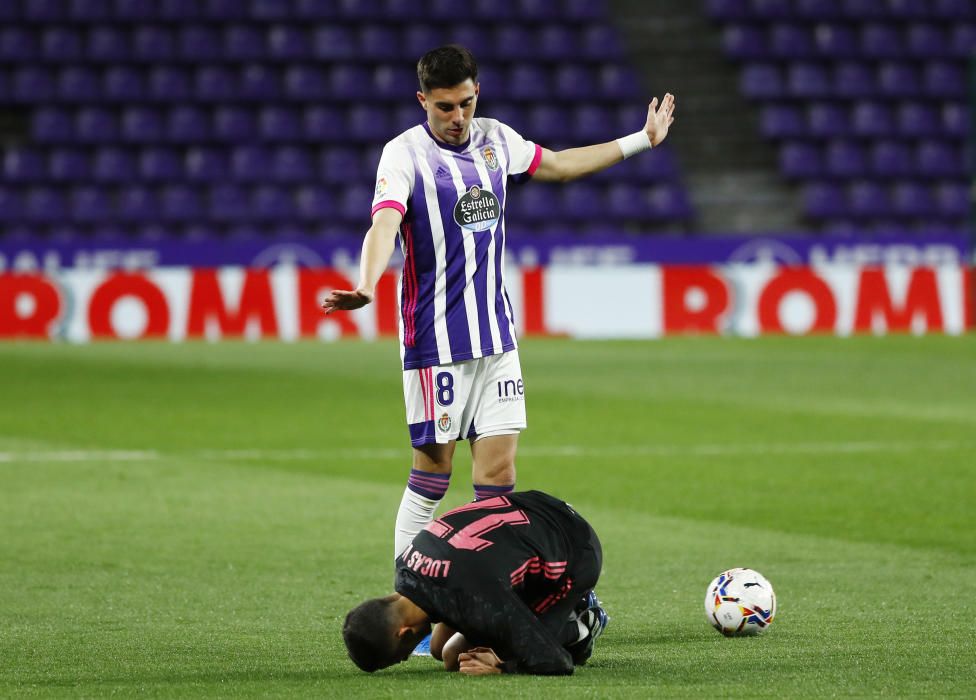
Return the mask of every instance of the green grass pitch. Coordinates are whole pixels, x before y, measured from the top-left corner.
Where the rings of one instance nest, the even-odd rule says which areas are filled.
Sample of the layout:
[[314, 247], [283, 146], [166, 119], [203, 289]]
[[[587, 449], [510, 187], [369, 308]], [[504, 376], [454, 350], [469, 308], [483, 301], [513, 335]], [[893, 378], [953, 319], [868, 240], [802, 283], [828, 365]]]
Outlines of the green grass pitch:
[[[345, 612], [362, 599], [390, 591], [393, 519], [410, 465], [396, 348], [383, 343], [0, 345], [0, 696], [317, 697], [643, 697], [976, 696], [976, 336], [961, 337], [674, 339], [651, 342], [524, 341], [521, 352], [529, 416], [518, 459], [519, 488], [542, 488], [568, 500], [593, 523], [605, 546], [605, 567], [598, 590], [613, 618], [589, 665], [567, 678], [463, 678], [420, 658], [375, 675], [362, 674], [347, 660], [339, 631]], [[705, 586], [723, 568], [749, 565], [775, 584], [780, 611], [769, 633], [754, 639], [724, 639], [705, 623], [702, 604]], [[469, 450], [461, 444], [447, 506], [471, 499]]]

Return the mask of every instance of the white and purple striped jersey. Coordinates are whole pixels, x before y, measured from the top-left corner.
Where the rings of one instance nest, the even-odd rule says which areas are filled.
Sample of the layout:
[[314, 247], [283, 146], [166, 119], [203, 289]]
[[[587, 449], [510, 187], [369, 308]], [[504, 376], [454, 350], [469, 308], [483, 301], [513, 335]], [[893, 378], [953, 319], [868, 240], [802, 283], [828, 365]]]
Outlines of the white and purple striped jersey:
[[405, 215], [400, 230], [400, 241], [405, 260], [399, 287], [401, 352], [404, 370], [447, 364], [504, 352], [517, 348], [513, 310], [504, 285], [505, 209], [508, 179], [518, 182], [528, 179], [536, 171], [542, 156], [542, 147], [524, 139], [508, 126], [490, 118], [472, 119], [469, 142], [458, 147], [436, 140], [425, 123], [409, 129], [386, 144], [379, 162], [372, 214], [385, 207], [393, 207]]

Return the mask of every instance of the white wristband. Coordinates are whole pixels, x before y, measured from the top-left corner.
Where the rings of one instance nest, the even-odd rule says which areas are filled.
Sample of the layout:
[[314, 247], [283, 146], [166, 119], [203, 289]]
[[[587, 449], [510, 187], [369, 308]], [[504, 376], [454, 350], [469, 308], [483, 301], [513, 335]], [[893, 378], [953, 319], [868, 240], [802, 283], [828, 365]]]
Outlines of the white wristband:
[[625, 159], [637, 154], [651, 149], [652, 145], [646, 131], [640, 131], [615, 140], [619, 146]]

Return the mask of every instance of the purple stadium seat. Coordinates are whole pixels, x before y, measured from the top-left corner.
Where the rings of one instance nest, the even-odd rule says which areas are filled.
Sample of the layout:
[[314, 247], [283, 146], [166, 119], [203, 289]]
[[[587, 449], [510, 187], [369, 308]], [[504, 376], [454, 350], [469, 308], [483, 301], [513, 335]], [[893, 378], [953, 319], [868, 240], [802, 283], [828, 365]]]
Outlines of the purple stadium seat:
[[193, 86], [190, 74], [186, 68], [164, 65], [151, 67], [148, 80], [148, 95], [152, 100], [168, 102], [185, 101], [189, 100], [193, 94]]
[[817, 51], [821, 56], [831, 59], [850, 58], [858, 55], [860, 51], [858, 38], [854, 31], [848, 24], [827, 23], [814, 26], [814, 41]]
[[507, 206], [514, 205], [519, 219], [526, 221], [542, 221], [551, 219], [553, 212], [558, 211], [560, 201], [556, 190], [550, 185], [537, 185], [530, 187], [525, 187], [518, 192], [518, 196], [511, 199]]
[[223, 55], [223, 44], [221, 40], [221, 35], [216, 27], [204, 25], [185, 25], [180, 28], [178, 37], [179, 53], [180, 57], [187, 61], [197, 62], [222, 59]]
[[916, 158], [918, 174], [927, 177], [963, 178], [966, 174], [965, 160], [963, 149], [953, 142], [934, 140], [923, 140], [918, 144]]
[[112, 12], [111, 0], [70, 0], [68, 10], [68, 14], [72, 19], [89, 21], [110, 19]]
[[190, 143], [205, 141], [210, 138], [211, 129], [209, 112], [199, 107], [183, 106], [171, 109], [167, 119], [166, 138], [172, 142], [186, 142]]
[[391, 125], [391, 133], [398, 134], [421, 123], [425, 120], [424, 112], [415, 104], [406, 103], [395, 106], [393, 110]]
[[627, 182], [617, 182], [609, 185], [607, 191], [607, 215], [617, 219], [639, 219], [649, 216], [651, 213], [647, 195], [647, 188]]
[[181, 20], [183, 21], [200, 18], [203, 14], [203, 10], [202, 3], [197, 0], [162, 0], [159, 12], [160, 16], [168, 20]]
[[174, 181], [182, 180], [184, 176], [183, 162], [180, 153], [173, 149], [165, 148], [149, 148], [142, 151], [139, 158], [139, 173], [142, 179], [151, 182]]
[[36, 148], [14, 147], [7, 151], [4, 157], [3, 168], [4, 179], [13, 183], [28, 183], [44, 181], [47, 175], [47, 161], [42, 152]]
[[[401, 20], [421, 20], [425, 18], [426, 9], [423, 5], [419, 5], [413, 0], [384, 0], [383, 5], [383, 13], [386, 18]], [[475, 13], [479, 13], [480, 8], [478, 3], [474, 3], [474, 9]]]
[[639, 97], [639, 78], [629, 66], [613, 64], [604, 64], [598, 72], [600, 92], [603, 96], [618, 99], [635, 99]]
[[794, 8], [794, 12], [797, 17], [801, 17], [808, 20], [830, 20], [838, 18], [841, 14], [840, 9], [840, 0], [796, 0]]
[[593, 73], [588, 67], [578, 64], [567, 64], [556, 67], [554, 85], [556, 94], [569, 99], [583, 99], [594, 96], [597, 90], [597, 84]]
[[969, 184], [958, 182], [944, 182], [935, 187], [935, 196], [940, 213], [944, 216], [961, 217], [968, 215], [970, 208], [970, 197]]
[[46, 102], [51, 100], [55, 97], [57, 89], [56, 80], [51, 70], [42, 67], [28, 65], [26, 66], [19, 66], [14, 70], [11, 83], [11, 90], [12, 96], [15, 101], [30, 103]]
[[799, 106], [791, 104], [771, 103], [762, 106], [760, 117], [760, 132], [767, 138], [776, 139], [803, 135], [807, 133], [807, 127], [802, 110]]
[[322, 181], [331, 185], [363, 180], [365, 175], [362, 165], [362, 157], [358, 150], [351, 148], [338, 146], [324, 149], [319, 156], [319, 175]]
[[160, 217], [163, 221], [172, 222], [186, 222], [200, 219], [203, 214], [202, 199], [198, 188], [193, 186], [180, 184], [171, 184], [163, 187], [159, 195]]
[[130, 55], [130, 34], [119, 27], [100, 25], [94, 25], [88, 33], [86, 54], [89, 60], [110, 62], [126, 60]]
[[503, 60], [503, 56], [496, 52], [493, 37], [490, 33], [485, 31], [485, 27], [480, 24], [457, 24], [450, 27], [446, 34], [448, 40], [452, 43], [457, 43], [468, 47], [477, 58], [482, 61]]
[[214, 138], [220, 141], [234, 142], [252, 140], [258, 135], [258, 129], [256, 115], [252, 110], [235, 106], [221, 106], [214, 111]]
[[969, 120], [968, 109], [963, 103], [953, 102], [948, 102], [943, 104], [941, 112], [941, 123], [944, 134], [948, 136], [963, 138], [967, 136], [969, 129]]
[[850, 120], [848, 110], [845, 105], [834, 102], [815, 102], [809, 105], [807, 112], [808, 134], [819, 137], [834, 137], [847, 135], [850, 131]]
[[883, 58], [900, 58], [906, 53], [903, 43], [900, 26], [895, 24], [870, 22], [862, 25], [860, 32], [861, 53], [864, 57], [876, 59]]
[[945, 32], [938, 25], [926, 23], [908, 25], [907, 32], [907, 49], [915, 57], [922, 58], [943, 56], [951, 53], [951, 44]]
[[226, 180], [228, 165], [226, 154], [223, 149], [208, 147], [195, 147], [188, 150], [185, 157], [185, 169], [187, 181], [196, 182], [217, 182]]
[[546, 60], [573, 60], [577, 58], [581, 43], [576, 33], [572, 27], [565, 25], [548, 25], [540, 29], [535, 42], [539, 57]]
[[343, 81], [336, 85], [330, 86], [329, 74], [324, 67], [305, 65], [294, 65], [287, 67], [285, 75], [285, 92], [290, 97], [301, 100], [318, 100], [334, 97], [344, 97], [355, 97], [357, 92], [365, 91], [369, 76], [364, 68], [358, 65], [335, 64], [334, 70], [338, 72]]
[[302, 124], [300, 112], [296, 109], [282, 106], [268, 106], [261, 109], [258, 115], [258, 129], [262, 140], [268, 142], [294, 141], [302, 138]]
[[933, 15], [945, 19], [952, 19], [959, 20], [976, 18], [976, 8], [970, 0], [934, 0], [932, 10]]
[[820, 176], [823, 172], [823, 165], [821, 161], [821, 149], [815, 144], [804, 142], [787, 142], [780, 147], [779, 162], [780, 171], [786, 176], [792, 178], [808, 178]]
[[825, 163], [826, 173], [832, 176], [843, 178], [859, 177], [865, 175], [867, 171], [867, 160], [865, 152], [861, 145], [857, 142], [845, 140], [830, 141], [826, 146], [825, 157]]
[[561, 201], [560, 210], [563, 215], [576, 220], [601, 219], [605, 216], [606, 208], [603, 189], [597, 184], [583, 180], [570, 183], [559, 189]]
[[[306, 186], [298, 189], [296, 196], [296, 207], [298, 219], [313, 222], [323, 222], [335, 217], [337, 208], [336, 203], [329, 188], [313, 186]], [[368, 216], [368, 210], [356, 219], [362, 219]]]
[[352, 59], [358, 57], [359, 49], [357, 36], [346, 27], [341, 25], [319, 26], [315, 31], [312, 38], [312, 48], [316, 58], [328, 60], [337, 60]]
[[299, 137], [303, 134], [307, 140], [319, 142], [328, 142], [343, 141], [345, 137], [345, 114], [343, 110], [334, 106], [314, 106], [305, 108], [301, 115], [300, 127], [294, 136]]
[[[572, 114], [572, 135], [581, 142], [590, 143], [609, 140], [613, 138], [612, 134], [617, 132], [613, 114], [609, 108], [599, 105], [584, 102], [574, 108]], [[558, 110], [564, 113], [563, 120], [568, 107], [562, 107]], [[549, 137], [544, 130], [539, 134], [545, 134]]]
[[930, 0], [888, 0], [888, 5], [889, 13], [896, 18], [912, 20], [923, 19], [930, 15], [931, 10], [930, 5]]
[[545, 138], [550, 141], [571, 139], [573, 135], [573, 125], [568, 116], [568, 109], [565, 105], [541, 104], [529, 108], [527, 132], [537, 136], [537, 138]]
[[[479, 115], [491, 118], [496, 119], [510, 126], [521, 133], [527, 125], [528, 121], [526, 112], [520, 104], [512, 102], [497, 102], [493, 101], [483, 108], [479, 104]], [[416, 123], [420, 123], [425, 120], [425, 116], [421, 112]]]
[[75, 137], [77, 141], [85, 143], [105, 143], [117, 141], [120, 135], [118, 118], [112, 110], [98, 107], [86, 107], [81, 109], [76, 113], [75, 126]]
[[48, 164], [50, 180], [57, 182], [66, 182], [83, 181], [91, 177], [91, 165], [87, 152], [74, 148], [52, 150], [50, 154]]
[[668, 220], [689, 218], [692, 214], [692, 208], [685, 189], [679, 185], [671, 184], [659, 184], [651, 188], [647, 198], [649, 209], [648, 216], [653, 219]]
[[918, 96], [920, 91], [920, 82], [917, 70], [913, 64], [900, 62], [895, 63], [889, 62], [882, 62], [878, 69], [878, 85], [882, 94], [887, 96], [908, 98]]
[[35, 187], [27, 190], [25, 199], [24, 214], [25, 220], [35, 223], [52, 223], [64, 220], [68, 217], [68, 211], [62, 190], [42, 187]]
[[204, 0], [206, 3], [206, 9], [205, 16], [210, 19], [219, 20], [244, 19], [248, 16], [250, 9], [247, 2], [240, 0]]
[[294, 219], [296, 214], [295, 202], [290, 191], [270, 186], [260, 186], [253, 192], [251, 200], [252, 215], [255, 220], [269, 222], [280, 222]]
[[98, 148], [95, 153], [92, 168], [92, 177], [96, 182], [109, 183], [127, 183], [136, 179], [139, 175], [139, 170], [136, 165], [136, 160], [131, 151], [116, 147]]
[[940, 121], [940, 116], [936, 108], [930, 105], [911, 101], [900, 103], [897, 109], [897, 118], [898, 132], [903, 136], [915, 137], [928, 135], [935, 129], [939, 129]]
[[774, 52], [767, 45], [766, 33], [760, 25], [748, 23], [726, 25], [722, 31], [722, 47], [726, 55], [734, 59], [756, 60], [766, 58]]
[[496, 66], [489, 65], [485, 66], [479, 66], [479, 73], [478, 78], [481, 88], [481, 96], [500, 98], [506, 91], [505, 77], [500, 68]]
[[30, 0], [30, 2], [23, 3], [22, 11], [23, 17], [31, 21], [44, 22], [56, 22], [64, 19], [65, 9], [63, 0]]
[[[22, 196], [19, 191], [5, 187], [0, 182], [0, 222], [8, 224], [22, 220], [24, 216], [24, 204]], [[33, 240], [37, 237], [32, 227], [27, 227], [23, 232], [26, 236], [21, 235], [21, 229], [15, 230], [6, 225], [5, 230], [5, 239], [10, 240]]]
[[222, 222], [238, 222], [248, 220], [253, 209], [251, 200], [246, 191], [236, 185], [226, 184], [219, 184], [210, 189], [208, 200], [208, 214], [211, 220]]
[[218, 102], [229, 101], [237, 97], [238, 89], [236, 72], [228, 67], [215, 65], [205, 65], [196, 69], [194, 77], [195, 95], [198, 100]]
[[140, 185], [125, 187], [119, 191], [117, 202], [117, 215], [120, 220], [128, 222], [156, 221], [159, 217], [159, 199], [151, 188]]
[[176, 55], [176, 42], [175, 37], [169, 28], [156, 25], [144, 25], [139, 27], [134, 31], [132, 39], [133, 51], [132, 57], [140, 60], [151, 61], [163, 61], [172, 60]]
[[503, 24], [498, 27], [494, 34], [495, 51], [501, 56], [508, 56], [515, 60], [522, 59], [527, 59], [538, 55], [538, 48], [535, 38], [525, 25], [519, 24]]
[[[383, 17], [384, 7], [381, 0], [337, 0], [338, 10], [338, 15], [346, 19], [353, 19], [357, 20], [368, 19], [379, 19]], [[457, 8], [455, 4], [455, 13]]]
[[43, 106], [35, 110], [33, 118], [31, 131], [33, 139], [41, 143], [61, 143], [73, 140], [74, 136], [74, 126], [72, 113], [64, 108]]
[[830, 82], [826, 68], [818, 63], [797, 62], [789, 65], [787, 73], [787, 91], [793, 96], [809, 98], [814, 97], [823, 97], [830, 94]]
[[854, 133], [862, 136], [875, 137], [893, 136], [896, 132], [896, 127], [893, 112], [887, 103], [873, 101], [861, 101], [854, 104], [852, 115], [852, 129]]
[[330, 2], [324, 2], [321, 0], [294, 0], [294, 4], [293, 13], [295, 18], [316, 20], [327, 19], [334, 19], [340, 16], [342, 9], [340, 3]]
[[72, 102], [90, 102], [98, 99], [101, 94], [101, 83], [99, 75], [95, 69], [85, 66], [67, 66], [61, 70], [58, 76], [58, 95], [61, 100]]
[[873, 174], [878, 178], [899, 177], [906, 177], [913, 174], [915, 163], [912, 151], [907, 144], [895, 141], [878, 141], [872, 146], [871, 158]]
[[393, 65], [380, 65], [373, 71], [372, 80], [372, 85], [374, 92], [374, 97], [387, 100], [393, 100], [399, 103], [406, 102], [415, 102], [415, 94], [418, 88], [418, 82], [415, 70], [405, 66]]
[[92, 186], [83, 186], [72, 189], [69, 196], [69, 202], [71, 221], [85, 223], [95, 223], [109, 221], [113, 216], [113, 204], [105, 190], [101, 188]]
[[154, 4], [146, 3], [141, 0], [115, 0], [114, 7], [114, 18], [124, 20], [150, 20], [155, 19], [155, 9]]
[[280, 0], [250, 0], [250, 16], [255, 19], [264, 21], [269, 20], [280, 20], [289, 18], [291, 11], [289, 2], [283, 2]]
[[596, 21], [605, 19], [608, 15], [606, 0], [563, 0], [563, 6], [562, 11], [565, 18], [575, 21]]
[[891, 214], [891, 206], [888, 193], [885, 187], [875, 181], [854, 181], [849, 186], [847, 192], [850, 212], [853, 216], [862, 217], [881, 217]]
[[269, 55], [274, 58], [290, 60], [304, 60], [312, 58], [314, 54], [312, 38], [308, 31], [303, 27], [291, 25], [278, 25], [270, 28], [267, 38], [267, 43]]
[[791, 0], [751, 0], [750, 5], [754, 17], [766, 20], [771, 20], [788, 19], [792, 16]]
[[968, 57], [972, 55], [976, 50], [976, 23], [959, 23], [951, 27], [950, 50], [951, 54], [961, 58]]
[[816, 219], [833, 218], [848, 214], [845, 194], [838, 184], [823, 182], [813, 182], [804, 186], [802, 191], [803, 207], [806, 215]]
[[271, 153], [266, 149], [260, 146], [246, 145], [234, 148], [231, 154], [230, 172], [234, 180], [242, 182], [258, 182], [266, 180], [271, 167]]
[[152, 143], [163, 139], [165, 132], [163, 116], [158, 109], [149, 107], [130, 107], [122, 111], [122, 139], [128, 142], [139, 143]]
[[223, 29], [223, 58], [239, 61], [249, 61], [262, 59], [267, 54], [266, 39], [265, 33], [261, 27], [252, 25], [237, 24], [228, 26]]
[[751, 18], [752, 14], [748, 0], [706, 0], [705, 10], [708, 16], [714, 19], [732, 21]]
[[518, 99], [543, 99], [549, 96], [547, 88], [552, 82], [546, 71], [541, 65], [523, 62], [513, 64], [508, 73], [508, 92], [510, 97]]
[[804, 25], [783, 23], [771, 25], [769, 32], [769, 48], [773, 56], [784, 58], [808, 58], [816, 54], [816, 45], [809, 27]]
[[782, 74], [778, 65], [766, 63], [749, 63], [744, 66], [740, 78], [740, 90], [747, 97], [752, 98], [773, 99], [783, 96], [785, 92]]
[[894, 211], [898, 214], [906, 216], [925, 217], [937, 212], [937, 206], [928, 186], [915, 182], [899, 182], [893, 188], [891, 198]]
[[145, 77], [139, 69], [129, 66], [114, 66], [106, 69], [103, 75], [102, 97], [107, 100], [123, 102], [134, 102], [143, 99], [147, 93]]
[[836, 96], [858, 98], [870, 97], [876, 93], [875, 78], [873, 69], [869, 63], [850, 61], [843, 61], [835, 64], [833, 75], [833, 92]]
[[438, 26], [423, 23], [409, 25], [401, 34], [401, 43], [403, 47], [403, 53], [418, 58], [428, 51], [445, 43], [442, 29]]
[[845, 17], [858, 20], [883, 18], [888, 16], [888, 12], [886, 0], [844, 0], [841, 4], [842, 11]]
[[611, 26], [601, 23], [583, 25], [581, 41], [582, 57], [587, 59], [598, 60], [618, 60], [622, 58], [623, 54], [621, 41], [617, 33]]
[[285, 146], [276, 149], [272, 156], [270, 176], [276, 181], [284, 183], [294, 183], [314, 180], [315, 172], [311, 155], [305, 147]]
[[377, 25], [369, 24], [363, 26], [359, 32], [360, 57], [365, 60], [392, 60], [398, 58], [400, 54], [400, 46], [399, 35], [394, 27], [386, 25]]
[[84, 43], [81, 32], [73, 28], [56, 26], [45, 29], [41, 39], [42, 52], [46, 60], [59, 62], [63, 63], [82, 60], [85, 54]]
[[376, 140], [378, 135], [391, 133], [392, 127], [391, 117], [388, 110], [374, 105], [368, 105], [357, 104], [347, 110], [346, 117], [345, 136], [354, 140], [369, 141]]
[[959, 99], [963, 99], [966, 94], [966, 84], [964, 66], [954, 62], [940, 61], [931, 61], [926, 64], [924, 70], [924, 82], [926, 94], [932, 96]]
[[282, 94], [282, 87], [279, 74], [275, 68], [261, 64], [252, 64], [241, 68], [239, 87], [239, 99], [270, 102], [279, 99]]

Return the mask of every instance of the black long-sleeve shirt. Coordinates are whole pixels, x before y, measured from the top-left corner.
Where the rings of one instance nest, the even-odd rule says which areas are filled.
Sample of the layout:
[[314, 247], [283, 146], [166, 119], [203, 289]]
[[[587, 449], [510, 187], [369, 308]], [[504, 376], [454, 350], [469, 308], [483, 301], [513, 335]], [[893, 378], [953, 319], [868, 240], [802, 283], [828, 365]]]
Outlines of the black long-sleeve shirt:
[[593, 570], [593, 562], [581, 562], [589, 550], [590, 527], [564, 502], [536, 490], [487, 499], [456, 508], [433, 521], [397, 559], [396, 590], [427, 612], [433, 622], [443, 622], [462, 633], [473, 645], [491, 647], [505, 662], [504, 671], [539, 674], [572, 674], [574, 663], [555, 633], [566, 621], [565, 605], [559, 605], [558, 620], [547, 614], [574, 590], [574, 574], [578, 566]]

